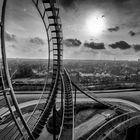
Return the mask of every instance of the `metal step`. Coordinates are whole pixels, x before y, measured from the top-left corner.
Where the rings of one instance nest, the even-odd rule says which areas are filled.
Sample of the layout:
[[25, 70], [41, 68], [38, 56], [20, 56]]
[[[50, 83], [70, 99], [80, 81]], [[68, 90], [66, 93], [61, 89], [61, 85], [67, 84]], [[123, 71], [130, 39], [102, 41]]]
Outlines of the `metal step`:
[[72, 96], [70, 95], [66, 96], [65, 97], [66, 100], [71, 100], [72, 98]]
[[[59, 50], [57, 49], [53, 49], [53, 51], [57, 51]], [[63, 49], [58, 49], [61, 51], [63, 51]]]
[[62, 33], [62, 31], [60, 30], [54, 30], [50, 32], [54, 33]]
[[64, 122], [64, 125], [67, 125], [71, 127], [72, 125], [72, 121], [70, 121], [66, 122], [68, 121]]
[[[72, 121], [67, 121], [65, 120], [64, 125], [72, 125]], [[64, 118], [65, 119], [65, 118]]]
[[[53, 66], [58, 67], [58, 64], [53, 64]], [[59, 65], [62, 66], [62, 64]]]
[[48, 12], [53, 11], [59, 11], [59, 8], [54, 7], [50, 7], [50, 8], [45, 9], [45, 11], [50, 11]]
[[38, 125], [38, 129], [42, 130], [44, 127], [45, 126], [39, 123]]
[[63, 113], [67, 116], [73, 115], [73, 112], [71, 111], [67, 112], [65, 112]]
[[72, 107], [73, 105], [72, 101], [70, 102], [65, 102], [65, 107], [68, 106], [68, 107]]
[[73, 116], [66, 116], [65, 119], [66, 121], [70, 121], [73, 120]]
[[52, 37], [52, 39], [64, 39], [61, 37]]
[[58, 55], [60, 54], [52, 54], [55, 56], [60, 56], [61, 58], [62, 54]]
[[49, 24], [49, 26], [60, 26], [61, 27], [63, 25], [56, 23], [51, 23], [53, 24]]
[[65, 107], [65, 111], [68, 112], [72, 112], [73, 110], [73, 108], [71, 107]]
[[62, 42], [56, 42], [58, 43], [53, 43], [53, 45], [63, 45]]
[[49, 16], [48, 19], [60, 19], [60, 17], [58, 16]]
[[43, 3], [50, 3], [50, 1], [53, 1], [53, 3], [56, 3], [56, 0], [43, 0]]

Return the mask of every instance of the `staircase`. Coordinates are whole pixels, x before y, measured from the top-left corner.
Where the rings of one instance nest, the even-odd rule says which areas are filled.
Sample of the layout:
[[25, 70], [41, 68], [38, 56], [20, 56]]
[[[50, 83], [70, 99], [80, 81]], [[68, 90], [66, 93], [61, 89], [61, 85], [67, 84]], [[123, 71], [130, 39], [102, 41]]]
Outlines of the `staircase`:
[[[60, 72], [62, 68], [63, 63], [62, 62], [63, 57], [62, 59], [63, 54], [62, 53], [63, 49], [63, 45], [62, 40], [63, 40], [62, 33], [62, 28], [61, 21], [59, 15], [59, 8], [58, 8], [55, 0], [43, 0], [42, 2], [44, 9], [44, 10], [42, 13], [41, 11], [38, 0], [36, 1], [33, 0], [33, 1], [39, 12], [41, 16], [44, 23], [45, 23], [46, 31], [50, 30], [51, 32], [51, 38], [48, 40], [52, 42], [52, 43], [53, 48], [48, 49], [50, 50], [49, 54], [53, 52], [53, 72], [51, 85], [50, 89], [50, 93], [46, 100], [46, 103], [42, 109], [42, 111], [39, 117], [36, 122], [34, 127], [32, 133], [35, 138], [38, 138], [44, 127], [44, 126], [48, 120], [49, 117], [51, 113], [56, 100], [58, 90], [61, 79], [60, 78]], [[48, 23], [48, 27], [46, 24], [46, 17], [47, 15]]]

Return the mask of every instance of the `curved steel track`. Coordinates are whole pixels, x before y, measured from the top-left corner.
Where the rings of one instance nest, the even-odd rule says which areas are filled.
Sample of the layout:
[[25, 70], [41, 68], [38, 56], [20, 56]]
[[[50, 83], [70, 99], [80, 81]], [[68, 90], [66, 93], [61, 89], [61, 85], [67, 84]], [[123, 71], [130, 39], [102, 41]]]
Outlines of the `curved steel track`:
[[73, 100], [72, 85], [70, 78], [65, 68], [64, 70], [63, 79], [64, 87], [65, 91], [64, 89], [64, 96], [65, 100], [63, 112], [64, 113], [62, 130], [59, 135], [59, 140], [73, 140], [74, 138], [74, 109]]
[[[42, 93], [42, 94], [39, 101], [37, 105], [29, 117], [25, 120], [23, 115], [20, 109], [19, 108], [18, 104], [11, 82], [8, 66], [6, 56], [5, 39], [4, 35], [5, 31], [5, 16], [6, 6], [7, 0], [4, 0], [3, 3], [2, 13], [1, 20], [1, 42], [2, 64], [1, 79], [0, 79], [2, 84], [0, 88], [1, 88], [1, 97], [0, 101], [1, 105], [0, 108], [2, 113], [0, 114], [1, 116], [1, 121], [0, 123], [2, 130], [0, 130], [0, 135], [2, 139], [9, 139], [7, 138], [14, 139], [21, 139], [19, 138], [28, 139], [36, 139], [40, 134], [52, 110], [53, 106], [54, 106], [60, 80], [60, 73], [62, 65], [62, 49], [63, 51], [62, 41], [63, 37], [62, 36], [62, 30], [61, 21], [59, 15], [59, 9], [55, 0], [33, 0], [33, 2], [39, 13], [41, 17], [44, 24], [47, 36], [48, 41], [49, 59], [48, 68], [49, 70], [50, 62], [50, 53], [53, 53], [53, 73], [51, 85], [50, 89], [50, 93], [48, 97]], [[44, 99], [46, 100], [46, 104], [40, 108], [40, 101], [42, 100]], [[38, 110], [43, 110], [38, 113], [39, 115], [37, 116], [35, 115]], [[10, 111], [10, 115], [6, 116], [8, 111]], [[13, 120], [10, 121], [8, 120], [9, 118]], [[14, 108], [16, 110], [13, 112]], [[52, 44], [52, 49], [51, 46], [51, 42]], [[48, 20], [48, 24], [47, 22], [46, 20]], [[42, 5], [41, 7], [39, 6]], [[43, 13], [42, 11], [43, 8]], [[45, 91], [45, 86], [44, 89]]]

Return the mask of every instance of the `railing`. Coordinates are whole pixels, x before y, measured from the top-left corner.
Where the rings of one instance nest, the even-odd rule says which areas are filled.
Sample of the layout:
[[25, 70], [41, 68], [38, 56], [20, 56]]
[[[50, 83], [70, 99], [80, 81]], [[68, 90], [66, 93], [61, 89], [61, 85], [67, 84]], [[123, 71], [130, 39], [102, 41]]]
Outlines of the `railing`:
[[95, 132], [90, 135], [87, 139], [88, 140], [96, 139], [97, 140], [102, 138], [100, 137], [103, 137], [104, 132], [105, 132], [113, 128], [114, 128], [115, 125], [119, 124], [128, 119], [134, 116], [139, 115], [140, 115], [140, 113], [138, 112], [129, 112], [122, 114], [108, 121], [103, 125], [96, 130]]
[[[0, 69], [2, 70], [1, 75], [1, 81], [2, 85], [1, 85], [3, 92], [3, 100], [5, 100], [5, 106], [1, 106], [1, 110], [2, 109], [4, 113], [0, 115], [2, 115], [3, 119], [1, 122], [1, 128], [3, 128], [0, 135], [1, 135], [1, 139], [3, 137], [8, 137], [13, 136], [11, 137], [17, 138], [17, 134], [21, 136], [24, 140], [26, 134], [30, 136], [31, 139], [35, 139], [34, 138], [31, 133], [31, 132], [26, 123], [23, 117], [23, 115], [20, 109], [19, 108], [18, 103], [15, 96], [13, 89], [9, 72], [8, 65], [6, 57], [5, 39], [5, 35], [4, 37], [5, 31], [5, 16], [6, 6], [7, 0], [4, 0], [3, 2], [1, 18], [1, 44], [2, 62], [2, 66], [4, 66]], [[11, 117], [12, 119], [12, 121], [11, 121], [7, 120], [7, 116], [8, 111], [6, 110], [9, 110], [10, 114], [8, 117]], [[10, 132], [8, 131], [11, 126], [12, 124], [12, 129], [10, 129]], [[23, 133], [22, 128], [26, 129], [25, 130]], [[15, 108], [15, 112], [13, 112], [13, 108]], [[5, 123], [8, 121], [8, 125]], [[8, 93], [7, 90], [7, 89], [9, 89]], [[9, 96], [6, 94], [9, 93]], [[14, 133], [10, 133], [14, 131]], [[3, 126], [7, 125], [6, 126], [6, 127]], [[13, 125], [14, 124], [16, 125]], [[21, 134], [18, 134], [19, 133]], [[12, 135], [13, 134], [15, 135]]]
[[[11, 79], [9, 73], [8, 66], [6, 58], [5, 41], [4, 35], [5, 29], [4, 23], [5, 19], [5, 14], [6, 4], [7, 0], [4, 0], [3, 5], [1, 21], [1, 44], [2, 60], [3, 64], [1, 81], [2, 79], [1, 96], [0, 103], [5, 102], [5, 104], [1, 104], [1, 108], [0, 108], [3, 113], [1, 113], [1, 122], [0, 122], [2, 130], [1, 131], [0, 136], [9, 138], [20, 139], [20, 138], [27, 139], [33, 139], [38, 137], [46, 122], [47, 121], [50, 114], [55, 103], [56, 97], [58, 91], [58, 87], [60, 80], [60, 72], [62, 65], [62, 50], [63, 52], [62, 43], [62, 30], [61, 21], [59, 17], [59, 10], [56, 6], [56, 1], [54, 0], [42, 0], [44, 1], [38, 0], [32, 0], [40, 15], [44, 24], [47, 36], [48, 41], [49, 57], [48, 70], [49, 72], [50, 62], [50, 53], [53, 52], [53, 74], [52, 81], [50, 89], [50, 93], [48, 97], [43, 93], [46, 89], [47, 79], [46, 81], [41, 95], [38, 103], [31, 114], [26, 117], [24, 117], [26, 114], [23, 115], [20, 109], [19, 108], [13, 88], [11, 83]], [[43, 4], [44, 9], [44, 13], [42, 14], [40, 9], [39, 8], [39, 2]], [[41, 102], [42, 100], [46, 100], [45, 106], [40, 107]], [[46, 14], [49, 21], [48, 27], [45, 18]], [[52, 42], [53, 47], [53, 51], [52, 51], [50, 46], [50, 42]], [[52, 36], [50, 39], [49, 29]], [[46, 8], [46, 3], [50, 7]], [[14, 126], [9, 130], [10, 129], [8, 128], [12, 126], [10, 125]], [[9, 122], [9, 118], [12, 118], [12, 122], [11, 119]], [[11, 131], [10, 133], [8, 132]]]
[[65, 105], [64, 100], [65, 102], [65, 95], [64, 97], [65, 93], [65, 86], [64, 79], [61, 73], [61, 81], [63, 93], [61, 94], [64, 94], [60, 96], [62, 96], [61, 101], [61, 106], [62, 114], [60, 115], [62, 115], [61, 119], [61, 123], [60, 130], [58, 137], [58, 140], [60, 140], [60, 136], [61, 137], [64, 125], [64, 115], [65, 109]]
[[117, 125], [113, 127], [112, 128], [102, 139], [103, 140], [105, 140], [117, 138], [117, 136], [118, 136], [123, 132], [129, 128], [131, 128], [132, 127], [140, 124], [140, 113], [136, 112], [135, 113], [129, 116], [128, 119], [127, 119], [122, 122], [121, 122]]
[[69, 140], [73, 140], [74, 138], [74, 110], [73, 99], [72, 86], [70, 78], [66, 70], [64, 68], [64, 76], [63, 74], [64, 80], [65, 90], [64, 94], [65, 92], [65, 103], [64, 114], [63, 127], [61, 132], [59, 136], [59, 139], [62, 140], [66, 139]]

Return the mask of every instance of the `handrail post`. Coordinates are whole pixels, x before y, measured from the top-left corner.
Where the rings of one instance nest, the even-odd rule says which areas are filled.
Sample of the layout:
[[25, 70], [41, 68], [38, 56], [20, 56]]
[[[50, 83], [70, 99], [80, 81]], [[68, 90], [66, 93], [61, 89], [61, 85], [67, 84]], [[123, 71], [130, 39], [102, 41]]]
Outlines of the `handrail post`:
[[53, 108], [53, 140], [56, 140], [56, 103]]
[[[63, 106], [64, 102], [63, 104], [64, 93], [63, 88], [63, 84], [62, 84], [61, 85], [61, 109], [63, 114]], [[61, 75], [61, 83], [62, 83], [62, 77]]]
[[77, 91], [75, 87], [75, 100], [74, 105], [76, 108], [76, 97]]

